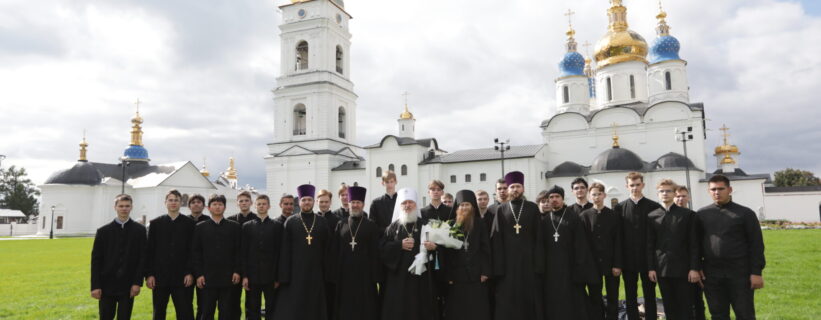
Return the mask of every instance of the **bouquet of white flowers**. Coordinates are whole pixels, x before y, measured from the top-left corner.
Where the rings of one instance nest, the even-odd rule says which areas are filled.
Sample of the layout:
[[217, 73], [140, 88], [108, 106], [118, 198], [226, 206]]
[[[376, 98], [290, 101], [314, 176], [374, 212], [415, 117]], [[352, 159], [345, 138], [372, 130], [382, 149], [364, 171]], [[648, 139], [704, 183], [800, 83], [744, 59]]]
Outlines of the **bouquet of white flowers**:
[[[438, 245], [442, 245], [448, 248], [459, 249], [463, 247], [463, 242], [459, 238], [464, 238], [458, 226], [451, 227], [449, 223], [439, 220], [433, 219], [421, 228], [421, 243], [428, 241], [433, 242]], [[418, 275], [420, 275], [426, 271], [426, 263], [430, 261], [427, 250], [424, 245], [420, 245], [420, 251], [415, 257], [414, 261], [408, 269], [409, 272]]]

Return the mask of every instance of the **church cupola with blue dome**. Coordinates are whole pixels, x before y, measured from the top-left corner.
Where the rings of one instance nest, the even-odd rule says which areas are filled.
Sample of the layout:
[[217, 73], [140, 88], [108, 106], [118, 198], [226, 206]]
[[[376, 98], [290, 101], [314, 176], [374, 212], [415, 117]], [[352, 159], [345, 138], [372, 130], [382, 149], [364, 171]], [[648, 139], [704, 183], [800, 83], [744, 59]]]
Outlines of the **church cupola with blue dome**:
[[123, 155], [123, 159], [126, 161], [137, 162], [149, 162], [148, 150], [143, 146], [142, 137], [143, 132], [140, 125], [143, 123], [143, 119], [140, 115], [139, 108], [140, 101], [138, 99], [136, 103], [137, 109], [135, 117], [131, 119], [132, 124], [131, 135], [131, 141], [129, 147], [126, 148]]
[[[566, 52], [563, 58], [559, 63], [559, 76], [556, 80], [556, 89], [557, 113], [572, 112], [580, 113], [585, 115], [589, 112], [590, 98], [589, 80], [585, 72], [585, 58], [577, 50], [577, 43], [574, 37], [576, 33], [569, 20], [569, 27], [567, 33]], [[573, 12], [569, 10], [566, 15], [569, 19]]]
[[664, 101], [677, 101], [689, 103], [689, 87], [686, 75], [686, 62], [679, 57], [680, 42], [670, 34], [670, 27], [666, 22], [667, 14], [659, 4], [658, 23], [656, 28], [657, 36], [650, 50], [649, 65], [647, 72], [648, 76], [651, 80], [648, 87], [649, 93], [648, 102], [651, 104]]

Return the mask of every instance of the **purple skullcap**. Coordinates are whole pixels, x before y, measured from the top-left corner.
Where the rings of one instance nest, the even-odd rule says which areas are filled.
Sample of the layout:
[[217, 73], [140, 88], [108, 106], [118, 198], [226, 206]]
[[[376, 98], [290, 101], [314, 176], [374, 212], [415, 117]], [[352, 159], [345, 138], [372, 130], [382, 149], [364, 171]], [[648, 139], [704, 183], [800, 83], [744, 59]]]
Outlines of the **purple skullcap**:
[[366, 192], [366, 188], [358, 186], [352, 186], [347, 188], [348, 196], [348, 201], [352, 201], [356, 200], [364, 202], [365, 200]]
[[297, 192], [298, 198], [307, 197], [315, 198], [315, 192], [316, 188], [312, 185], [308, 184], [304, 184], [297, 187]]
[[517, 171], [513, 171], [506, 174], [504, 179], [506, 184], [509, 186], [513, 184], [519, 184], [523, 185], [524, 183], [524, 174], [521, 172]]

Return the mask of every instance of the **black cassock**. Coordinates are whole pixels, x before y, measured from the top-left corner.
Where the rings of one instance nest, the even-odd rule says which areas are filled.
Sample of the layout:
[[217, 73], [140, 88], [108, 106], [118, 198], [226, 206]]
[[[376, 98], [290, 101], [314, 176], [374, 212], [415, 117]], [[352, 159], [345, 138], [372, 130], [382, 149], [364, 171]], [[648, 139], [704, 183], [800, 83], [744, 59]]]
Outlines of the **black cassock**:
[[[286, 220], [284, 228], [277, 281], [281, 283], [278, 289], [274, 318], [279, 319], [302, 319], [323, 320], [327, 319], [326, 299], [324, 290], [325, 284], [326, 257], [328, 253], [329, 229], [325, 219], [313, 213], [299, 213], [291, 216]], [[306, 228], [311, 229], [312, 225], [310, 245], [308, 244]]]
[[600, 277], [587, 240], [584, 226], [578, 214], [566, 206], [553, 213], [545, 213], [542, 228], [544, 232], [543, 240], [545, 244], [546, 256], [546, 266], [544, 278], [544, 307], [548, 319], [567, 319], [571, 320], [588, 318], [587, 312], [588, 307], [583, 284], [601, 282]]
[[[403, 226], [399, 221], [394, 221], [386, 229], [380, 244], [380, 257], [384, 265], [385, 277], [383, 293], [382, 315], [381, 319], [386, 320], [434, 320], [440, 318], [435, 301], [432, 276], [433, 262], [428, 262], [426, 271], [421, 275], [412, 274], [408, 270], [420, 248], [420, 236], [421, 228], [428, 221], [420, 218], [414, 223]], [[414, 246], [412, 251], [402, 250], [402, 240], [408, 237], [411, 232], [414, 239]]]
[[[544, 246], [538, 208], [535, 203], [521, 200], [516, 200], [498, 205], [491, 236], [493, 275], [496, 279], [495, 284], [496, 289], [495, 302], [495, 319], [543, 319], [541, 282], [537, 273], [542, 273], [544, 269]], [[516, 216], [520, 226], [519, 233], [513, 228], [517, 225]], [[524, 207], [519, 215], [521, 206]]]
[[440, 247], [442, 269], [449, 284], [445, 314], [445, 318], [449, 320], [463, 319], [468, 320], [491, 320], [487, 282], [483, 284], [479, 278], [483, 275], [490, 277], [491, 273], [490, 248], [488, 233], [482, 219], [477, 215], [474, 219], [474, 226], [465, 239], [461, 239], [468, 245], [459, 249], [453, 249]]
[[[346, 320], [362, 320], [379, 319], [379, 306], [377, 286], [379, 265], [379, 230], [374, 222], [364, 217], [357, 218], [350, 217], [340, 220], [335, 229], [333, 235], [331, 260], [335, 268], [329, 271], [336, 288], [334, 306], [335, 313], [331, 319]], [[356, 234], [355, 245], [352, 245], [352, 234]]]

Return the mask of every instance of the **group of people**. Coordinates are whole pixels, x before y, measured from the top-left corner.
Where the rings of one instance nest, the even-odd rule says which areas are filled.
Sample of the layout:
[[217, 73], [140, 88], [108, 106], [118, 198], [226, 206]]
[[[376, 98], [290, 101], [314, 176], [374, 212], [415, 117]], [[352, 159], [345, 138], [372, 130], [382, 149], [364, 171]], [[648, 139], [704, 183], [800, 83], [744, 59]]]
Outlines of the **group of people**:
[[[728, 319], [731, 305], [737, 319], [754, 319], [753, 290], [763, 287], [764, 247], [756, 215], [749, 209], [731, 201], [730, 179], [716, 174], [709, 179], [709, 192], [714, 203], [695, 212], [688, 209], [689, 191], [666, 178], [657, 184], [658, 202], [643, 197], [644, 179], [639, 172], [631, 172], [624, 178], [631, 197], [610, 208], [604, 205], [606, 190], [600, 182], [590, 185], [580, 177], [570, 184], [576, 203], [566, 206], [564, 189], [557, 185], [540, 193], [533, 203], [524, 197], [524, 174], [514, 171], [497, 181], [494, 203], [486, 191], [461, 190], [447, 199], [442, 181], [432, 180], [427, 187], [430, 203], [420, 209], [417, 191], [408, 188], [396, 190], [396, 175], [389, 170], [381, 178], [386, 193], [374, 199], [365, 213], [366, 188], [343, 185], [337, 192], [343, 206], [331, 211], [332, 193], [307, 184], [297, 187], [297, 196], [283, 195], [279, 200], [280, 216], [270, 217], [270, 197], [242, 192], [236, 197], [240, 212], [225, 218], [226, 197], [193, 195], [188, 201], [191, 216], [180, 215], [181, 194], [173, 189], [165, 195], [166, 214], [152, 220], [147, 228], [129, 218], [133, 200], [126, 194], [114, 198], [115, 220], [97, 230], [91, 258], [91, 296], [99, 300], [100, 319], [127, 319], [144, 282], [152, 291], [154, 319], [164, 319], [170, 296], [178, 319], [213, 319], [219, 309], [219, 319], [240, 319], [243, 314], [240, 299], [245, 294], [244, 316], [248, 319], [380, 319], [386, 320], [471, 319], [618, 319], [619, 284], [624, 283], [628, 319], [639, 319], [638, 284], [641, 278], [645, 319], [656, 319], [655, 284], [659, 285], [667, 319], [704, 319], [703, 292], [713, 319]], [[458, 249], [435, 243], [422, 230], [438, 221], [448, 223], [450, 236], [462, 242]]]

